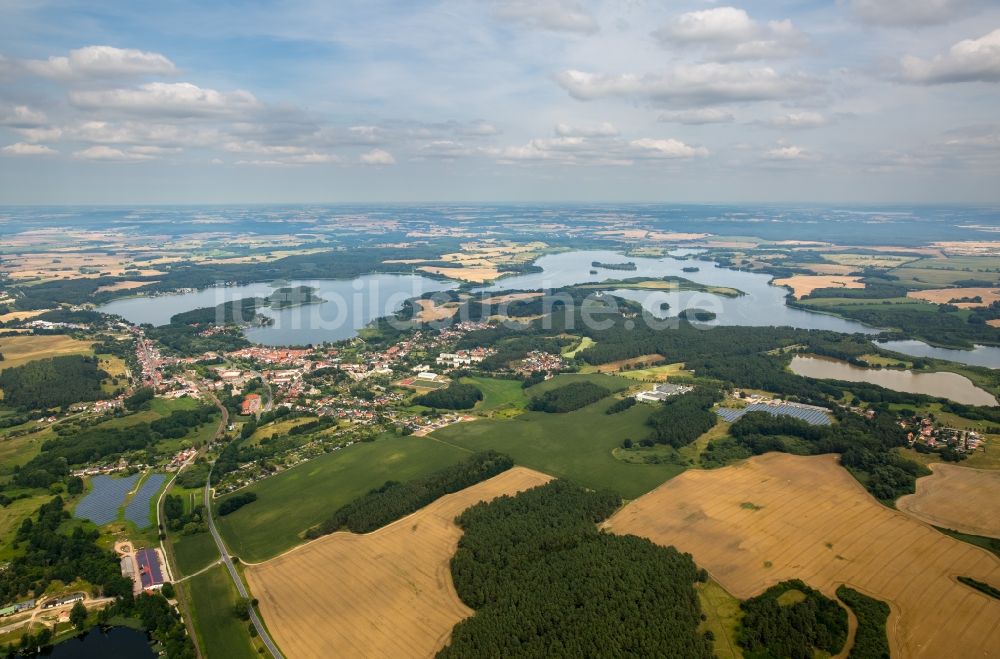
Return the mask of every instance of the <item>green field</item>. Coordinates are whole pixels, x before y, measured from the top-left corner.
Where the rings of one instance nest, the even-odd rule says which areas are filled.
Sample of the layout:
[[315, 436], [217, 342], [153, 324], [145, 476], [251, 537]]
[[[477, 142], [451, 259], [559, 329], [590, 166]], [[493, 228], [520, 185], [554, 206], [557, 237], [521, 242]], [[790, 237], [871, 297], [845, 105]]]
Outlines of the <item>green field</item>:
[[590, 373], [588, 374], [560, 374], [548, 380], [528, 388], [525, 392], [531, 398], [538, 396], [550, 390], [558, 388], [574, 382], [590, 382], [601, 386], [615, 393], [636, 384], [618, 376], [599, 373]]
[[641, 369], [620, 371], [619, 376], [634, 380], [663, 382], [670, 376], [686, 375], [690, 376], [691, 374], [685, 371], [683, 363], [673, 363]]
[[704, 631], [710, 630], [714, 636], [714, 647], [715, 655], [720, 659], [741, 659], [743, 655], [742, 649], [737, 643], [741, 619], [743, 614], [740, 608], [740, 601], [725, 590], [716, 581], [710, 580], [703, 584], [696, 584], [696, 588], [703, 612], [706, 617], [700, 629]]
[[177, 568], [181, 575], [190, 575], [202, 569], [221, 557], [212, 535], [208, 532], [191, 535], [172, 535], [172, 541], [173, 553]]
[[461, 379], [463, 383], [473, 384], [482, 391], [485, 398], [476, 405], [474, 411], [485, 413], [515, 413], [524, 409], [528, 401], [520, 380], [511, 380], [481, 377], [469, 377]]
[[41, 505], [52, 499], [51, 495], [44, 494], [16, 500], [4, 507], [0, 507], [0, 562], [8, 560], [14, 555], [13, 543], [14, 535], [24, 519], [34, 514]]
[[247, 658], [259, 656], [252, 646], [248, 629], [249, 622], [242, 621], [235, 615], [234, 606], [238, 599], [238, 594], [225, 567], [220, 565], [184, 583], [183, 587], [190, 607], [201, 655], [207, 657]]
[[[402, 438], [388, 435], [371, 442], [365, 442], [322, 456], [251, 486], [248, 490], [257, 493], [259, 500], [225, 517], [217, 518], [218, 526], [230, 550], [247, 562], [260, 562], [286, 551], [302, 541], [300, 534], [323, 520], [346, 503], [389, 480], [403, 481], [416, 478], [457, 462], [468, 456], [467, 451], [425, 438]], [[457, 424], [466, 428], [473, 424]], [[212, 505], [217, 510], [218, 501]]]
[[591, 337], [582, 337], [578, 343], [572, 346], [568, 346], [561, 351], [562, 356], [569, 358], [573, 358], [580, 352], [597, 344]]
[[[609, 397], [574, 412], [559, 414], [528, 412], [509, 420], [487, 419], [449, 426], [434, 432], [429, 436], [452, 445], [475, 451], [494, 449], [511, 456], [517, 463], [555, 476], [570, 479], [590, 488], [610, 488], [628, 499], [634, 499], [684, 470], [677, 464], [629, 464], [616, 459], [611, 452], [626, 438], [637, 440], [647, 437], [650, 431], [645, 422], [653, 408], [645, 405], [637, 405], [622, 413], [609, 415], [604, 412], [615, 400]], [[611, 380], [622, 381], [612, 376], [601, 376]]]

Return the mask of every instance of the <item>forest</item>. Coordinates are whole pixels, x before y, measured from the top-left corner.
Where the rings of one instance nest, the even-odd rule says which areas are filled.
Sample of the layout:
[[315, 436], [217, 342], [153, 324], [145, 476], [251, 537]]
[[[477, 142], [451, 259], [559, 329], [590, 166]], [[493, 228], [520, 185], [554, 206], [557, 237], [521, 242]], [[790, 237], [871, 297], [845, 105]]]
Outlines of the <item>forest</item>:
[[564, 413], [576, 410], [598, 401], [610, 394], [610, 390], [592, 382], [585, 381], [581, 382], [574, 382], [545, 392], [541, 395], [532, 398], [528, 405], [528, 410], [552, 413]]
[[182, 495], [175, 495], [167, 494], [164, 499], [164, 515], [166, 519], [167, 530], [185, 535], [190, 535], [202, 532], [207, 532], [208, 528], [205, 507], [202, 503], [193, 507], [191, 511], [186, 513]]
[[424, 394], [414, 397], [412, 403], [434, 408], [458, 410], [469, 409], [475, 406], [475, 404], [483, 399], [483, 394], [475, 385], [456, 382], [452, 382], [447, 387], [430, 391]]
[[711, 639], [697, 631], [702, 615], [693, 583], [708, 576], [696, 567], [690, 556], [634, 536], [621, 536], [599, 532], [595, 525], [609, 516], [622, 502], [616, 493], [588, 491], [564, 480], [473, 506], [456, 519], [464, 532], [450, 566], [459, 598], [476, 613], [455, 626], [449, 644], [438, 654], [439, 658], [632, 656], [706, 658], [713, 656]]
[[107, 373], [99, 368], [97, 358], [78, 355], [68, 355], [31, 361], [23, 365], [3, 370], [0, 374], [0, 387], [4, 394], [4, 404], [17, 408], [22, 411], [67, 406], [75, 402], [99, 400], [102, 396], [101, 381], [108, 377]]
[[79, 520], [73, 521], [61, 497], [57, 496], [39, 507], [35, 516], [24, 519], [16, 533], [12, 548], [24, 551], [12, 559], [7, 569], [0, 571], [0, 601], [5, 602], [30, 595], [38, 596], [54, 581], [69, 583], [81, 578], [99, 588], [109, 597], [132, 595], [132, 581], [121, 575], [119, 560], [114, 553], [100, 548], [95, 544], [101, 534], [95, 529], [87, 531]]
[[648, 417], [647, 423], [652, 429], [650, 439], [653, 443], [666, 444], [676, 448], [680, 448], [689, 444], [713, 427], [718, 422], [718, 417], [712, 410], [713, 405], [723, 398], [720, 390], [708, 387], [701, 386], [688, 393], [674, 396], [660, 403], [655, 411]]
[[773, 586], [760, 595], [742, 602], [739, 607], [744, 611], [738, 641], [748, 657], [802, 659], [813, 659], [818, 650], [835, 656], [843, 647], [848, 635], [848, 619], [846, 611], [836, 602], [829, 599], [799, 580], [789, 580]]
[[405, 482], [390, 481], [340, 508], [327, 520], [306, 532], [306, 538], [314, 538], [344, 529], [357, 533], [367, 533], [418, 510], [444, 495], [455, 492], [490, 478], [513, 467], [513, 462], [508, 456], [492, 451], [479, 452], [466, 460], [423, 477]]
[[868, 596], [842, 584], [836, 591], [837, 597], [853, 611], [858, 623], [853, 645], [847, 659], [890, 659], [890, 647], [886, 631], [890, 608], [885, 602]]

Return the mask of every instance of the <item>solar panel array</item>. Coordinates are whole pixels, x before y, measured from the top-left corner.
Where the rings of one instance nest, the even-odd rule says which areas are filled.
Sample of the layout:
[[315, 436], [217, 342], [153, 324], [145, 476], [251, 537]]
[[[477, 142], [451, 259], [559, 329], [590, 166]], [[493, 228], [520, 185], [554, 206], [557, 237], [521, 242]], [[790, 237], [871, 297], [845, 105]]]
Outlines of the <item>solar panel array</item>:
[[136, 554], [136, 561], [139, 567], [140, 573], [140, 581], [143, 588], [147, 588], [164, 582], [161, 570], [159, 559], [155, 549], [141, 549]]
[[124, 502], [127, 494], [132, 489], [139, 478], [138, 473], [124, 478], [118, 478], [102, 475], [98, 475], [91, 478], [92, 490], [80, 501], [74, 512], [74, 516], [81, 519], [89, 519], [99, 526], [116, 520], [118, 516], [118, 511]]
[[150, 501], [159, 490], [166, 478], [165, 474], [151, 474], [143, 483], [139, 490], [128, 503], [125, 510], [125, 518], [134, 523], [141, 529], [145, 528], [152, 523], [150, 512]]
[[831, 421], [827, 413], [822, 410], [786, 404], [774, 405], [769, 405], [762, 403], [756, 403], [741, 409], [723, 408], [717, 409], [717, 413], [725, 420], [729, 422], [734, 422], [749, 412], [760, 411], [769, 413], [775, 416], [790, 416], [801, 420], [813, 425], [830, 425]]

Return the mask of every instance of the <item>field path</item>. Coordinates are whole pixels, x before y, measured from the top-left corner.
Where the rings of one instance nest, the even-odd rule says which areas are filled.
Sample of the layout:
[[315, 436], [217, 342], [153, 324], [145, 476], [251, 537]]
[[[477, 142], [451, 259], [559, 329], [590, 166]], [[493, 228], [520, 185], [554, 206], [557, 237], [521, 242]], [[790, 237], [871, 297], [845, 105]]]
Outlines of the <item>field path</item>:
[[459, 600], [452, 581], [449, 564], [462, 532], [453, 522], [456, 516], [471, 505], [541, 485], [551, 480], [551, 476], [522, 467], [515, 467], [492, 478], [455, 493], [443, 497], [415, 513], [368, 534], [334, 533], [300, 546], [266, 562], [248, 566], [245, 575], [270, 631], [287, 657], [392, 657], [396, 659], [431, 656], [446, 643], [455, 624], [474, 613]]
[[933, 525], [970, 534], [1000, 538], [1000, 471], [975, 469], [942, 463], [935, 463], [930, 466], [934, 474], [917, 480], [915, 494], [902, 497], [897, 501], [897, 509]]
[[604, 524], [613, 532], [636, 534], [690, 553], [722, 586], [739, 598], [748, 598], [783, 580], [799, 578], [833, 598], [838, 585], [845, 584], [888, 603], [891, 611], [887, 629], [894, 657], [1000, 657], [1000, 602], [957, 582], [956, 576], [965, 575], [1000, 587], [1000, 559], [980, 548], [953, 539], [906, 515], [878, 504], [832, 455], [806, 457], [772, 453], [714, 471], [689, 470], [628, 505]]

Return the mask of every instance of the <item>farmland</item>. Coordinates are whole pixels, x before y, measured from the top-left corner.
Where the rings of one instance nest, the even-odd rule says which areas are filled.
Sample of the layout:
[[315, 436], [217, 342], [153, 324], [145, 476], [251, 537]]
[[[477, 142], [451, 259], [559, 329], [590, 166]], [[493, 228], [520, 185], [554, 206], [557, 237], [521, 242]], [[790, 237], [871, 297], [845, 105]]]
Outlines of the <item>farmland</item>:
[[462, 378], [462, 382], [472, 384], [482, 391], [484, 398], [475, 407], [476, 412], [491, 415], [504, 414], [511, 415], [523, 410], [527, 403], [527, 399], [520, 380], [512, 379], [501, 379], [481, 377]]
[[1000, 471], [980, 470], [935, 462], [931, 467], [933, 475], [917, 480], [915, 494], [904, 496], [897, 501], [897, 508], [919, 519], [935, 526], [951, 529], [965, 533], [1000, 538], [1000, 518], [995, 507], [1000, 498]]
[[281, 556], [247, 569], [247, 579], [270, 631], [288, 657], [323, 656], [352, 657], [383, 656], [430, 656], [444, 645], [456, 623], [474, 613], [460, 601], [452, 583], [449, 565], [461, 534], [453, 519], [470, 505], [505, 494], [511, 494], [548, 482], [548, 475], [516, 467], [486, 481], [441, 498], [421, 510], [367, 535], [337, 533], [321, 538]]
[[[803, 457], [770, 453], [731, 467], [710, 471], [689, 471], [621, 510], [605, 526], [616, 533], [634, 533], [690, 553], [726, 590], [741, 598], [750, 597], [783, 580], [798, 578], [832, 598], [838, 585], [845, 584], [888, 603], [892, 610], [887, 628], [894, 655], [907, 657], [982, 656], [1000, 643], [1000, 602], [954, 581], [955, 572], [989, 583], [1000, 583], [1000, 559], [976, 547], [958, 542], [903, 514], [881, 506], [830, 456]], [[948, 611], [948, 624], [941, 624], [940, 611]]]
[[223, 657], [234, 659], [248, 658], [259, 656], [252, 646], [246, 630], [246, 624], [236, 616], [234, 610], [238, 596], [232, 581], [224, 566], [219, 565], [181, 584], [190, 606], [193, 624], [197, 632], [198, 641], [203, 657]]
[[[638, 440], [647, 437], [651, 430], [644, 423], [653, 409], [647, 405], [638, 405], [618, 414], [609, 415], [604, 412], [615, 400], [610, 397], [576, 411], [562, 414], [550, 414], [542, 412], [526, 412], [512, 419], [488, 419], [446, 427], [432, 433], [430, 437], [450, 445], [473, 451], [493, 449], [511, 456], [519, 464], [593, 488], [609, 488], [628, 498], [637, 497], [684, 470], [679, 464], [630, 464], [616, 459], [612, 453], [626, 437]], [[619, 380], [610, 376], [599, 376], [599, 382]], [[531, 393], [555, 380], [531, 388]]]
[[954, 300], [969, 298], [981, 298], [982, 302], [954, 302], [955, 306], [962, 308], [969, 308], [986, 306], [1000, 299], [1000, 289], [992, 288], [983, 288], [968, 287], [962, 288], [927, 289], [920, 291], [912, 291], [908, 293], [908, 297], [925, 300], [937, 304], [947, 304]]
[[0, 337], [0, 351], [4, 356], [4, 361], [0, 362], [0, 370], [20, 366], [34, 360], [66, 355], [92, 355], [92, 344], [87, 341], [81, 341], [65, 335], [21, 335], [15, 336]]
[[865, 284], [861, 282], [859, 277], [849, 276], [819, 275], [798, 275], [791, 277], [776, 279], [772, 283], [777, 286], [786, 286], [791, 289], [797, 298], [805, 297], [818, 288], [834, 288], [857, 289], [865, 288]]
[[370, 443], [365, 442], [325, 455], [266, 479], [246, 489], [259, 495], [258, 501], [218, 520], [218, 526], [232, 552], [248, 562], [263, 561], [301, 543], [300, 534], [310, 527], [323, 521], [333, 511], [371, 489], [382, 485], [388, 480], [406, 480], [424, 475], [467, 457], [467, 452], [455, 447], [421, 438], [403, 438], [387, 436]]

